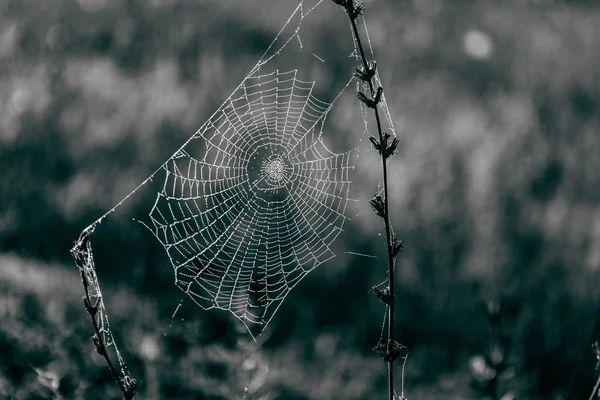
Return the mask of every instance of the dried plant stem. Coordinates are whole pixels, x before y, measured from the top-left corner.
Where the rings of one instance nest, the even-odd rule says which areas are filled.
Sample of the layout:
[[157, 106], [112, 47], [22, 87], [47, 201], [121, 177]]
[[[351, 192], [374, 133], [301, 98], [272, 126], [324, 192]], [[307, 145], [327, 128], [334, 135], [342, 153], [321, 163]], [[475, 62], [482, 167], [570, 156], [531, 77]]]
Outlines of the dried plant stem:
[[368, 104], [368, 107], [373, 109], [375, 116], [380, 147], [378, 148], [381, 158], [383, 193], [383, 212], [377, 214], [383, 218], [385, 227], [388, 261], [388, 269], [387, 274], [388, 290], [386, 303], [388, 308], [387, 353], [388, 380], [389, 396], [389, 400], [395, 399], [394, 388], [394, 376], [393, 365], [395, 357], [391, 356], [394, 352], [394, 274], [395, 240], [392, 236], [392, 232], [389, 213], [387, 159], [392, 154], [387, 152], [387, 138], [382, 129], [381, 121], [379, 113], [378, 103], [382, 91], [381, 87], [375, 88], [374, 81], [375, 64], [369, 64], [366, 57], [356, 23], [357, 16], [362, 14], [362, 5], [355, 6], [352, 0], [333, 0], [338, 4], [342, 5], [345, 9], [350, 20], [356, 44], [360, 54], [364, 76], [363, 81], [367, 82], [370, 92], [372, 100], [363, 100], [359, 92], [359, 99]]
[[598, 392], [598, 390], [600, 386], [600, 375], [599, 375], [593, 390], [589, 398], [589, 400], [593, 400], [595, 396]]
[[[106, 347], [101, 335], [96, 316], [88, 311], [94, 328], [95, 333], [95, 337], [94, 341], [97, 346], [97, 352], [103, 356], [108, 366], [119, 386], [122, 392], [125, 393], [126, 389], [124, 386], [122, 377], [118, 373], [115, 368], [109, 356], [108, 356]], [[87, 278], [86, 278], [84, 273], [82, 270], [81, 277], [86, 294], [84, 299], [89, 303], [90, 301]]]
[[102, 336], [98, 322], [97, 317], [99, 306], [102, 299], [98, 297], [94, 304], [92, 301], [89, 290], [90, 283], [85, 272], [85, 267], [90, 261], [85, 258], [92, 257], [91, 246], [89, 238], [94, 229], [89, 230], [84, 230], [72, 250], [71, 253], [79, 270], [85, 293], [83, 300], [87, 312], [90, 316], [95, 333], [92, 337], [97, 352], [103, 357], [119, 387], [123, 394], [125, 400], [131, 400], [135, 397], [136, 383], [135, 379], [128, 379], [117, 371], [110, 358], [107, 351], [106, 345]]

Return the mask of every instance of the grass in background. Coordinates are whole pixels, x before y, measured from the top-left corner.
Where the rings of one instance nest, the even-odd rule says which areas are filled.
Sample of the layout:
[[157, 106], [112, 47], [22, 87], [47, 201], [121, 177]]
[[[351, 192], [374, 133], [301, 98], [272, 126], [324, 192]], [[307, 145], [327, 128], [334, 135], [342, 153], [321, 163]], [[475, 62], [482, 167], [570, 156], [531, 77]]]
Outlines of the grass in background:
[[[587, 398], [595, 380], [590, 343], [598, 335], [596, 281], [600, 254], [597, 137], [600, 90], [598, 73], [600, 12], [594, 7], [573, 3], [508, 1], [501, 4], [424, 2], [369, 3], [369, 21], [380, 21], [387, 29], [372, 33], [394, 119], [407, 139], [390, 178], [394, 188], [390, 195], [400, 237], [410, 238], [398, 276], [397, 333], [412, 351], [406, 381], [408, 398], [477, 398], [470, 387], [469, 359], [488, 350], [489, 330], [481, 305], [492, 291], [519, 304], [510, 326], [513, 355], [520, 361], [513, 385], [523, 398]], [[55, 382], [64, 382], [64, 393], [82, 393], [110, 398], [118, 395], [105, 367], [94, 357], [76, 273], [66, 251], [83, 226], [123, 196], [219, 105], [213, 93], [230, 92], [271, 39], [283, 16], [268, 13], [270, 6], [256, 1], [254, 10], [215, 7], [189, 2], [128, 2], [128, 8], [106, 3], [101, 11], [88, 14], [77, 1], [59, 1], [47, 6], [7, 0], [1, 3], [0, 95], [2, 132], [0, 151], [0, 243], [2, 251], [19, 255], [1, 260], [2, 350], [11, 361], [3, 364], [0, 393], [26, 397], [36, 389], [47, 398]], [[369, 391], [386, 389], [380, 362], [369, 350], [379, 333], [381, 305], [367, 294], [371, 283], [383, 279], [374, 261], [341, 256], [336, 264], [309, 275], [282, 307], [271, 335], [247, 367], [260, 378], [257, 398], [368, 398]], [[113, 296], [114, 330], [120, 334], [140, 383], [140, 397], [185, 398], [210, 389], [205, 398], [228, 398], [227, 388], [243, 394], [243, 385], [234, 374], [247, 359], [238, 354], [234, 339], [221, 335], [236, 328], [212, 315], [199, 317], [188, 309], [186, 322], [175, 324], [175, 334], [156, 345], [158, 361], [148, 361], [157, 326], [168, 326], [173, 308], [161, 304], [155, 285], [134, 260], [120, 259], [106, 275], [107, 297]], [[377, 233], [372, 216], [356, 216], [342, 240], [356, 252], [381, 256], [379, 239], [352, 237], [355, 228]], [[148, 252], [144, 265], [152, 265], [153, 250], [132, 231], [118, 230], [108, 233], [115, 242], [130, 240]], [[146, 292], [119, 284], [124, 265], [132, 269]], [[468, 37], [491, 44], [488, 58], [473, 58]], [[357, 186], [371, 181], [371, 159], [365, 156]], [[250, 23], [249, 13], [257, 11], [273, 25]], [[156, 100], [167, 93], [172, 100], [166, 104]], [[347, 32], [345, 24], [326, 28]], [[168, 372], [153, 378], [152, 370]], [[312, 40], [334, 40], [316, 35]]]

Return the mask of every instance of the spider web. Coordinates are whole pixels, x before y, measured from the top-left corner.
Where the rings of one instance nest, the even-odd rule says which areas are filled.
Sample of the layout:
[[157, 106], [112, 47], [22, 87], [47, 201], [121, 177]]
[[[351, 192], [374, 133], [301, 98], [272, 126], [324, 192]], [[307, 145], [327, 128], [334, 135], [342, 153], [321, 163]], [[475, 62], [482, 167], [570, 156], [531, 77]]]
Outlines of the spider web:
[[[201, 308], [226, 310], [240, 320], [253, 338], [265, 329], [291, 290], [311, 271], [335, 256], [333, 246], [346, 221], [353, 162], [358, 156], [358, 148], [336, 154], [325, 145], [331, 125], [325, 122], [340, 97], [352, 83], [351, 68], [358, 64], [356, 50], [349, 57], [348, 78], [336, 83], [325, 80], [314, 65], [305, 66], [309, 58], [317, 67], [331, 61], [321, 48], [319, 54], [313, 53], [301, 39], [303, 24], [310, 15], [315, 21], [324, 13], [314, 11], [319, 5], [328, 4], [335, 13], [341, 13], [330, 1], [313, 0], [314, 6], [308, 7], [305, 0], [299, 4], [255, 66], [213, 115], [172, 156], [130, 193], [82, 232], [72, 251], [84, 280], [91, 304], [96, 304], [100, 336], [107, 347], [115, 353], [124, 378], [130, 375], [115, 342], [102, 295], [91, 245], [92, 234], [110, 215], [127, 213], [138, 200], [146, 208], [134, 218], [164, 251], [173, 271], [176, 287]], [[364, 122], [364, 133], [368, 132], [367, 110], [354, 98], [347, 103], [357, 108], [347, 116], [353, 128]], [[384, 94], [381, 103], [388, 131], [395, 135]], [[150, 205], [140, 198], [155, 198]], [[117, 253], [109, 241], [109, 252]], [[357, 81], [357, 89], [367, 90]], [[97, 259], [111, 257], [101, 253]], [[381, 81], [376, 73], [376, 84]]]
[[[350, 182], [351, 160], [356, 150], [340, 153], [331, 152], [323, 142], [325, 120], [338, 97], [351, 84], [351, 77], [335, 98], [328, 102], [317, 99], [315, 81], [305, 78], [311, 75], [287, 66], [281, 52], [286, 48], [296, 54], [304, 48], [299, 34], [302, 23], [322, 1], [308, 9], [301, 2], [255, 66], [228, 98], [200, 129], [153, 174], [83, 232], [74, 249], [82, 261], [79, 266], [89, 285], [90, 299], [98, 302], [100, 329], [105, 343], [116, 350], [100, 289], [89, 238], [99, 224], [144, 188], [157, 186], [154, 205], [139, 222], [153, 235], [164, 249], [174, 271], [175, 285], [203, 309], [215, 308], [229, 311], [243, 322], [252, 335], [251, 325], [257, 326], [259, 334], [268, 323], [292, 288], [313, 269], [335, 256], [331, 246], [344, 225]], [[294, 56], [286, 58], [293, 64]]]
[[197, 304], [205, 309], [217, 308], [229, 311], [244, 323], [267, 325], [291, 289], [314, 268], [335, 256], [331, 248], [332, 243], [342, 230], [348, 199], [351, 152], [337, 154], [330, 151], [321, 140], [322, 124], [331, 105], [312, 96], [314, 82], [299, 81], [295, 71], [260, 74], [258, 70], [247, 78], [203, 128], [162, 167], [163, 186], [149, 214], [150, 223], [145, 225], [165, 248], [175, 273], [175, 284]]

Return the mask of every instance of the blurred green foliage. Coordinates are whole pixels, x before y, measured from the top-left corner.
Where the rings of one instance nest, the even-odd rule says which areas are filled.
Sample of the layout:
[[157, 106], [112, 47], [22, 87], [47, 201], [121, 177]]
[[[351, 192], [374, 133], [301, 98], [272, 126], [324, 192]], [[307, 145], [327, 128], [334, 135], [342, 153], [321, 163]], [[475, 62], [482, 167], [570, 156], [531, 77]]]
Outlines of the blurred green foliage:
[[[408, 1], [367, 2], [367, 20], [391, 111], [400, 139], [399, 154], [390, 161], [394, 226], [406, 248], [397, 265], [397, 338], [410, 348], [405, 384], [407, 398], [479, 398], [470, 386], [469, 359], [489, 351], [492, 332], [484, 311], [488, 300], [503, 300], [512, 306], [505, 323], [517, 372], [506, 384], [519, 398], [562, 399], [589, 396], [595, 373], [590, 344], [599, 337], [597, 283], [600, 264], [600, 138], [600, 9], [591, 1]], [[118, 389], [88, 340], [92, 330], [79, 298], [83, 293], [67, 252], [79, 231], [125, 196], [207, 119], [250, 70], [295, 6], [294, 2], [154, 0], [150, 1], [66, 0], [0, 0], [0, 251], [13, 255], [0, 257], [0, 396], [22, 399], [49, 398], [58, 393], [67, 398], [117, 398]], [[118, 218], [101, 233], [95, 252], [108, 267], [99, 271], [113, 328], [133, 375], [140, 381], [140, 398], [242, 398], [246, 386], [251, 399], [381, 399], [386, 389], [385, 366], [370, 349], [377, 341], [384, 309], [367, 291], [384, 278], [379, 221], [367, 211], [351, 220], [340, 240], [339, 257], [317, 269], [292, 291], [259, 344], [246, 343], [228, 316], [202, 311], [186, 303], [172, 321], [171, 316], [181, 294], [171, 285], [173, 272], [162, 263], [164, 250], [140, 233], [140, 227]], [[348, 46], [348, 28], [341, 13], [305, 40], [324, 40], [327, 46]], [[364, 151], [357, 166], [357, 185], [365, 198], [376, 190], [379, 170], [374, 156]], [[362, 133], [340, 116], [336, 121], [338, 143], [353, 143]], [[118, 246], [134, 246], [136, 258], [111, 251]], [[344, 249], [381, 257], [375, 260], [343, 254]], [[332, 74], [346, 74], [332, 65]]]

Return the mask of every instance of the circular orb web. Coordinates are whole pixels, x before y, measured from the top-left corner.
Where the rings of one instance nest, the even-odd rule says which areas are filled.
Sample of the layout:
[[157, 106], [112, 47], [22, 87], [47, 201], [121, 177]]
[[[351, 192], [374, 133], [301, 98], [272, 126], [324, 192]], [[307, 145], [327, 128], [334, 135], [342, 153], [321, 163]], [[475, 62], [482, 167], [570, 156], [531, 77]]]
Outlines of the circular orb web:
[[175, 272], [176, 285], [203, 309], [217, 308], [230, 311], [246, 325], [264, 329], [288, 294], [301, 279], [313, 269], [336, 256], [330, 245], [340, 233], [344, 224], [350, 183], [349, 176], [354, 151], [334, 154], [326, 148], [320, 138], [323, 121], [331, 105], [314, 98], [311, 93], [314, 82], [298, 81], [294, 72], [275, 73], [246, 78], [240, 87], [210, 120], [164, 166], [164, 183], [149, 214], [150, 221], [147, 226], [164, 247]]

